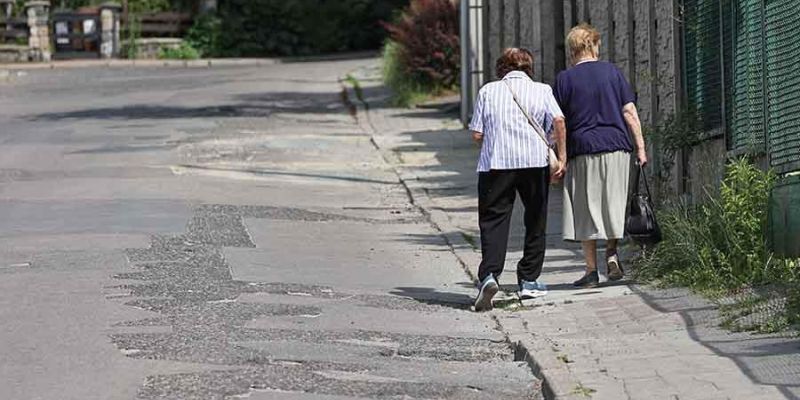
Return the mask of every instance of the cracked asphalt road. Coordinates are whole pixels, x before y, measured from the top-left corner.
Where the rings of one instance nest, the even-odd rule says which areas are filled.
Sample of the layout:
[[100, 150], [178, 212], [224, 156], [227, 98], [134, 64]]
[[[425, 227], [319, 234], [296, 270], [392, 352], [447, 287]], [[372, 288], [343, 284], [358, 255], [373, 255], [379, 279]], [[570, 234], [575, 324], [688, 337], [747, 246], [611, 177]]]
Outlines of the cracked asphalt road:
[[374, 59], [261, 66], [257, 67], [36, 70], [0, 86], [0, 374], [0, 398], [5, 399], [501, 399], [539, 398], [539, 384], [525, 364], [514, 361], [512, 351], [491, 317], [468, 311], [473, 287], [446, 244], [409, 200], [405, 189], [341, 101], [339, 78], [359, 69], [379, 67]]

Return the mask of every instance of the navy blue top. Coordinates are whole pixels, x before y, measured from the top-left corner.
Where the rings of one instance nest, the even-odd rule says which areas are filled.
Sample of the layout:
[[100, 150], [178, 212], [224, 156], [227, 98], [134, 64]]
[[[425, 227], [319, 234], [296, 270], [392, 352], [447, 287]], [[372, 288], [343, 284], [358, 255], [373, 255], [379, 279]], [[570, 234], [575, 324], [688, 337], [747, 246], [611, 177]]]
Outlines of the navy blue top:
[[602, 61], [589, 61], [577, 65], [559, 73], [556, 80], [554, 95], [565, 116], [567, 128], [567, 154], [570, 159], [580, 155], [621, 151], [632, 152], [633, 148], [632, 140], [623, 116], [622, 109], [624, 105], [635, 102], [635, 96], [629, 84], [617, 67], [610, 63]]

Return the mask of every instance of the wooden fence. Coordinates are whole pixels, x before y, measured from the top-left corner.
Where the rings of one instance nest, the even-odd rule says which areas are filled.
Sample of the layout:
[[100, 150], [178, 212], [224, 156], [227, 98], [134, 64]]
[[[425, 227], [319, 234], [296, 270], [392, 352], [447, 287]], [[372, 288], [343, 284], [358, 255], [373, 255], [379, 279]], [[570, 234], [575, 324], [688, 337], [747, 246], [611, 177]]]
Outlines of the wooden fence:
[[1, 15], [0, 16], [0, 44], [11, 44], [28, 45], [29, 28], [27, 19], [23, 17], [15, 17], [7, 18]]
[[159, 37], [183, 37], [188, 31], [192, 24], [193, 20], [191, 15], [187, 13], [171, 12], [161, 12], [159, 13], [152, 13], [135, 15], [131, 14], [123, 17], [121, 22], [125, 31], [131, 32], [136, 31], [138, 36], [146, 38]]

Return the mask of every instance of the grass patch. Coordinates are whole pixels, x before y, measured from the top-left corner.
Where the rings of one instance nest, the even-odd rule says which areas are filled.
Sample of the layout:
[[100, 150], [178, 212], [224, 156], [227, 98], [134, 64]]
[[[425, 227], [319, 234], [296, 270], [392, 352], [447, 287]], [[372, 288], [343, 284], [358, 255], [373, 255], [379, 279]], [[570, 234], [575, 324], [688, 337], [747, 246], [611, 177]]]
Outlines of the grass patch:
[[396, 106], [405, 107], [411, 107], [424, 102], [444, 92], [442, 89], [437, 87], [424, 85], [414, 80], [404, 66], [402, 61], [401, 48], [398, 44], [392, 41], [387, 41], [383, 49], [382, 69], [384, 84], [392, 90], [392, 104]]
[[523, 305], [518, 298], [509, 298], [508, 299], [498, 300], [493, 301], [493, 308], [498, 309], [509, 311], [515, 311], [523, 307]]
[[158, 58], [161, 59], [190, 60], [195, 60], [200, 58], [200, 53], [196, 49], [186, 42], [182, 42], [179, 47], [175, 48], [171, 47], [162, 47], [159, 49]]
[[777, 258], [768, 249], [766, 241], [768, 199], [776, 179], [774, 173], [762, 171], [745, 158], [729, 162], [718, 193], [707, 193], [706, 201], [698, 206], [676, 201], [661, 207], [658, 214], [664, 237], [663, 242], [637, 259], [634, 264], [637, 278], [667, 286], [685, 286], [725, 305], [722, 309], [726, 326], [732, 329], [768, 332], [785, 329], [800, 322], [800, 289], [800, 271], [797, 260], [785, 260]]

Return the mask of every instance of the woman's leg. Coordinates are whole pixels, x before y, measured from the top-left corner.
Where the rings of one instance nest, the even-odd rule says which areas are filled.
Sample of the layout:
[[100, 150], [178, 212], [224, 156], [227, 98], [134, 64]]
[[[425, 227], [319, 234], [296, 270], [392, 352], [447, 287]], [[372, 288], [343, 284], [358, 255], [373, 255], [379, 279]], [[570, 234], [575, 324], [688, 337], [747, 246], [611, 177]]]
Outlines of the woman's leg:
[[597, 270], [597, 262], [596, 251], [597, 247], [596, 244], [596, 240], [589, 240], [585, 241], [582, 241], [582, 247], [586, 264], [586, 274], [593, 272]]
[[546, 226], [548, 210], [549, 178], [549, 167], [527, 169], [519, 173], [516, 187], [525, 209], [524, 214], [525, 235], [523, 255], [517, 266], [518, 285], [523, 281], [532, 282], [537, 281], [542, 271], [546, 246]]
[[606, 251], [606, 255], [607, 271], [609, 280], [614, 281], [622, 279], [624, 275], [624, 271], [619, 261], [618, 253], [617, 248], [618, 239], [609, 239], [607, 242]]
[[505, 261], [510, 227], [511, 216], [516, 195], [514, 184], [515, 180], [515, 173], [512, 169], [507, 171], [500, 171], [480, 172], [479, 177], [479, 223], [482, 255], [482, 259], [478, 273], [479, 282], [483, 282], [489, 275], [497, 277], [502, 273]]
[[617, 247], [618, 239], [608, 239], [606, 243], [606, 258], [616, 255], [617, 255]]
[[599, 283], [599, 275], [597, 269], [597, 260], [596, 251], [597, 249], [596, 240], [587, 240], [582, 242], [582, 246], [586, 264], [586, 271], [584, 276], [580, 279], [574, 282], [573, 285], [577, 287], [596, 287]]

